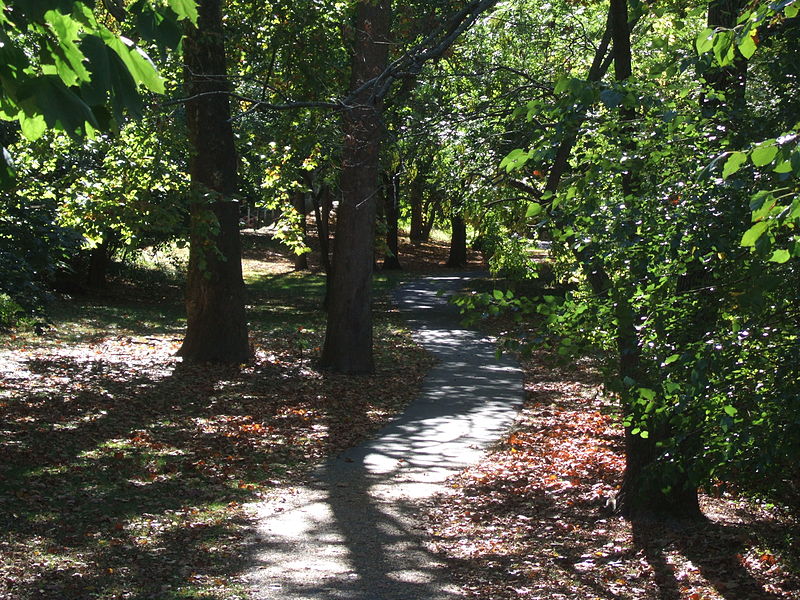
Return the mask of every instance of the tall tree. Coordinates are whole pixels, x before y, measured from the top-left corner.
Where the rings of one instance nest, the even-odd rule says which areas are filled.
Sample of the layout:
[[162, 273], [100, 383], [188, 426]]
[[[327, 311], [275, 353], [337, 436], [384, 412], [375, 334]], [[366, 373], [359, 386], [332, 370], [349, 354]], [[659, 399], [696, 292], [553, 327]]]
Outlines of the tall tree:
[[342, 194], [337, 216], [337, 224], [328, 301], [327, 329], [321, 362], [322, 366], [342, 373], [368, 373], [374, 370], [372, 342], [371, 283], [374, 255], [376, 200], [380, 193], [379, 160], [383, 129], [381, 113], [382, 103], [374, 87], [363, 84], [377, 77], [386, 69], [390, 44], [391, 0], [363, 0], [357, 4], [355, 21], [356, 37], [353, 48], [351, 80], [351, 103], [344, 112], [342, 120], [343, 138], [341, 184]]
[[400, 208], [399, 187], [400, 174], [394, 170], [383, 174], [384, 192], [384, 208], [386, 224], [386, 243], [387, 251], [382, 264], [383, 269], [394, 270], [402, 269], [402, 265], [399, 258], [399, 212]]
[[191, 220], [190, 262], [187, 283], [187, 332], [178, 355], [191, 362], [242, 363], [250, 358], [244, 298], [239, 231], [239, 202], [234, 198], [237, 188], [237, 160], [231, 123], [228, 94], [230, 87], [226, 71], [225, 42], [222, 21], [221, 0], [199, 0], [197, 27], [188, 29], [184, 43], [186, 107], [187, 124], [192, 150], [190, 164], [193, 192], [193, 200], [190, 208]]
[[463, 33], [472, 26], [480, 15], [497, 4], [498, 0], [471, 0], [401, 57], [388, 64], [391, 5], [390, 0], [361, 0], [356, 4], [354, 41], [350, 86], [351, 92], [345, 102], [342, 121], [344, 137], [340, 183], [342, 195], [337, 216], [337, 227], [328, 300], [328, 314], [326, 336], [321, 359], [321, 367], [344, 373], [367, 373], [374, 370], [372, 342], [371, 299], [371, 280], [374, 258], [376, 199], [379, 193], [379, 153], [384, 130], [382, 119], [383, 99], [397, 79], [415, 77], [425, 63], [441, 57]]

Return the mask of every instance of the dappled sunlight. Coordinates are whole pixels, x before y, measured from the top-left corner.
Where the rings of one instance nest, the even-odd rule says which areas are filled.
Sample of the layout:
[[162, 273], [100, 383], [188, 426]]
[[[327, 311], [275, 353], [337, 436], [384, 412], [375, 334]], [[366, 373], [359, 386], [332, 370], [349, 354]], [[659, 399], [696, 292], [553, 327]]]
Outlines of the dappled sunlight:
[[733, 499], [703, 496], [702, 503], [707, 522], [626, 521], [605, 505], [618, 491], [624, 466], [621, 427], [613, 409], [600, 393], [598, 374], [584, 367], [561, 368], [541, 353], [526, 365], [526, 386], [529, 396], [519, 422], [486, 459], [448, 481], [452, 491], [430, 507], [428, 530], [438, 556], [449, 559], [456, 577], [470, 587], [468, 597], [504, 600], [566, 598], [623, 598], [627, 600], [770, 600], [796, 598], [800, 582], [774, 550], [796, 535], [797, 524], [766, 509], [755, 511], [751, 502], [744, 513]]
[[[377, 352], [383, 366], [379, 374], [354, 381], [318, 372], [310, 359], [318, 332], [297, 327], [292, 320], [308, 325], [310, 313], [296, 308], [289, 321], [284, 313], [254, 329], [255, 360], [235, 368], [185, 365], [175, 355], [182, 338], [181, 324], [164, 318], [153, 328], [156, 309], [137, 300], [127, 305], [107, 309], [91, 304], [92, 318], [82, 318], [79, 304], [40, 336], [25, 333], [5, 341], [0, 356], [4, 384], [0, 390], [0, 454], [0, 525], [3, 529], [0, 593], [16, 598], [158, 597], [236, 597], [234, 576], [247, 549], [248, 516], [242, 506], [286, 481], [303, 476], [319, 458], [362, 440], [407, 402], [430, 360], [390, 318], [376, 327]], [[286, 278], [285, 296], [305, 288], [309, 306], [320, 287], [318, 278], [305, 282]], [[267, 285], [257, 292], [260, 307], [269, 302]], [[132, 330], [115, 329], [121, 322]]]
[[420, 502], [443, 490], [444, 480], [481, 457], [486, 447], [508, 429], [522, 400], [522, 378], [520, 370], [509, 358], [497, 359], [492, 342], [473, 332], [456, 328], [458, 316], [437, 289], [454, 290], [462, 286], [465, 277], [456, 275], [407, 283], [394, 295], [401, 312], [408, 317], [418, 340], [441, 360], [428, 374], [417, 399], [373, 440], [347, 450], [317, 470], [309, 486], [288, 492], [264, 504], [253, 506], [260, 516], [258, 551], [247, 579], [256, 598], [332, 598], [395, 599], [416, 597], [433, 599], [455, 597], [457, 589], [450, 584], [443, 564], [424, 548], [414, 515], [418, 514]]

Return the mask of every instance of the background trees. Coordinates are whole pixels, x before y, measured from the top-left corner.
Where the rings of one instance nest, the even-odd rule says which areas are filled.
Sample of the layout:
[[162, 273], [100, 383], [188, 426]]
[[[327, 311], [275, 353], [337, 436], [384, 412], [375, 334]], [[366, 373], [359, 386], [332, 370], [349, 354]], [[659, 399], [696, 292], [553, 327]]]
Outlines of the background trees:
[[[628, 476], [623, 506], [626, 511], [696, 512], [693, 487], [714, 478], [752, 471], [761, 474], [748, 482], [791, 491], [794, 469], [769, 454], [775, 432], [762, 436], [772, 426], [786, 432], [793, 418], [773, 404], [794, 394], [775, 353], [778, 347], [795, 348], [796, 326], [790, 315], [796, 286], [787, 248], [784, 253], [760, 236], [774, 226], [770, 211], [792, 214], [786, 200], [793, 198], [790, 165], [795, 146], [793, 134], [757, 133], [760, 126], [776, 118], [760, 99], [773, 93], [744, 86], [745, 77], [764, 78], [765, 65], [756, 55], [752, 24], [757, 22], [764, 37], [792, 27], [793, 10], [767, 18], [757, 10], [732, 19], [730, 3], [712, 3], [692, 11], [632, 6], [631, 70], [620, 63], [625, 33], [615, 29], [612, 45], [617, 81], [569, 69], [552, 78], [554, 96], [529, 103], [524, 112], [534, 137], [502, 162], [531, 191], [531, 232], [553, 243], [556, 274], [577, 286], [562, 298], [546, 294], [533, 302], [564, 355], [593, 348], [608, 361], [607, 387], [621, 397], [628, 435]], [[789, 182], [782, 201], [762, 202], [753, 168], [773, 171], [764, 177]], [[777, 385], [759, 394], [750, 384], [766, 376]], [[545, 185], [526, 173], [550, 172]], [[559, 173], [560, 151], [572, 147]], [[605, 62], [598, 51], [584, 55], [584, 70], [593, 54]], [[602, 49], [602, 36], [595, 36], [594, 47]], [[540, 127], [546, 121], [561, 123], [555, 127]]]
[[[328, 334], [321, 361], [331, 369], [352, 373], [372, 370], [369, 291], [375, 256], [376, 201], [385, 201], [389, 248], [396, 254], [395, 220], [419, 243], [435, 224], [453, 233], [453, 265], [462, 264], [465, 244], [478, 239], [494, 272], [516, 282], [536, 278], [548, 291], [525, 298], [486, 298], [544, 319], [536, 337], [568, 356], [592, 353], [606, 366], [606, 389], [619, 397], [628, 434], [630, 467], [625, 509], [634, 512], [660, 498], [664, 510], [695, 512], [694, 490], [706, 481], [755, 471], [750, 483], [771, 491], [792, 489], [796, 452], [797, 376], [790, 358], [797, 350], [798, 120], [796, 91], [798, 35], [796, 2], [746, 4], [720, 0], [691, 6], [629, 2], [450, 2], [422, 3], [231, 1], [219, 7], [211, 37], [189, 27], [183, 59], [164, 51], [181, 40], [180, 22], [196, 18], [192, 2], [134, 3], [121, 23], [105, 10], [77, 2], [2, 5], [2, 81], [3, 204], [0, 210], [0, 263], [8, 273], [1, 290], [30, 307], [40, 302], [59, 271], [82, 268], [69, 258], [84, 248], [82, 279], [100, 284], [110, 256], [185, 237], [191, 203], [190, 328], [185, 354], [197, 360], [245, 361], [248, 351], [237, 239], [238, 205], [223, 198], [282, 211], [280, 235], [301, 252], [306, 248], [300, 226], [313, 211], [326, 241], [329, 208], [337, 205], [336, 245], [330, 275]], [[209, 325], [200, 326], [198, 301], [219, 294]], [[224, 322], [232, 345], [208, 333]], [[214, 143], [202, 142], [206, 126]]]

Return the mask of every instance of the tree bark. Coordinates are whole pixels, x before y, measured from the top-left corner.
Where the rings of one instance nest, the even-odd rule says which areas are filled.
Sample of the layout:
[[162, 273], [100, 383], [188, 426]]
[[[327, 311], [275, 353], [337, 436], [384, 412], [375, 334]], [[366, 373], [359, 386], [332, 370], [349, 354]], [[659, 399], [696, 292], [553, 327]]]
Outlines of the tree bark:
[[[341, 177], [342, 196], [337, 215], [337, 225], [330, 283], [326, 334], [320, 366], [337, 372], [354, 374], [374, 372], [371, 306], [371, 281], [373, 272], [376, 205], [376, 198], [379, 193], [379, 153], [383, 134], [382, 103], [375, 98], [375, 90], [369, 86], [353, 95], [353, 104], [344, 112], [342, 125], [344, 136]], [[391, 14], [391, 0], [361, 0], [356, 7], [356, 37], [352, 57], [351, 90], [358, 90], [362, 84], [383, 72], [387, 65]]]
[[185, 79], [187, 126], [192, 150], [189, 163], [194, 199], [190, 208], [190, 255], [187, 282], [187, 332], [178, 355], [188, 362], [243, 363], [250, 358], [241, 265], [241, 247], [239, 233], [239, 203], [233, 197], [237, 189], [237, 164], [228, 97], [229, 84], [226, 73], [224, 36], [222, 24], [221, 0], [199, 0], [197, 29], [190, 26], [184, 41]]
[[416, 245], [427, 241], [429, 236], [426, 234], [425, 225], [424, 186], [424, 178], [419, 170], [409, 186], [409, 201], [411, 209], [410, 236], [411, 243]]
[[[680, 457], [674, 457], [678, 464], [667, 472], [658, 462], [662, 454], [659, 443], [671, 438], [671, 428], [667, 420], [652, 418], [647, 437], [632, 433], [632, 426], [625, 429], [625, 451], [626, 465], [617, 505], [622, 513], [632, 517], [645, 514], [690, 517], [701, 516], [696, 487], [692, 485]], [[636, 328], [638, 315], [631, 306], [625, 291], [625, 285], [623, 291], [614, 297], [617, 326], [617, 347], [619, 358], [619, 376], [624, 388], [629, 388], [627, 381], [635, 381], [637, 387], [647, 387], [647, 379], [641, 364], [640, 342]], [[610, 19], [614, 52], [615, 79], [623, 82], [632, 76], [632, 59], [627, 0], [610, 0]], [[634, 155], [636, 150], [633, 135], [632, 122], [636, 115], [635, 110], [622, 107], [620, 111], [628, 153]], [[622, 173], [622, 189], [624, 196], [629, 197], [640, 193], [640, 182], [634, 166]], [[626, 414], [635, 414], [635, 399], [625, 390], [622, 394], [622, 404]]]
[[330, 236], [329, 232], [331, 201], [331, 194], [330, 189], [327, 185], [323, 184], [320, 188], [319, 192], [313, 195], [315, 219], [320, 246], [321, 262], [323, 270], [327, 276], [331, 271], [330, 248]]
[[[294, 193], [292, 200], [293, 208], [297, 211], [300, 216], [300, 225], [302, 233], [303, 242], [307, 247], [307, 226], [305, 208], [305, 193], [301, 192]], [[309, 270], [308, 253], [304, 253], [302, 254], [295, 254], [294, 263], [294, 270], [298, 271]]]
[[103, 241], [90, 251], [89, 260], [86, 277], [87, 286], [99, 288], [106, 287], [108, 271], [112, 258], [119, 242], [119, 235], [113, 230], [107, 230], [103, 237]]
[[453, 214], [451, 217], [451, 226], [452, 230], [451, 241], [448, 260], [445, 266], [453, 268], [460, 268], [466, 266], [467, 262], [466, 228], [466, 224], [461, 214]]
[[[746, 90], [748, 61], [737, 51], [733, 64], [723, 67], [711, 67], [704, 74], [706, 81], [713, 90], [724, 94], [725, 100], [704, 96], [702, 100], [703, 109], [707, 116], [712, 117], [720, 111], [724, 113], [722, 120], [726, 125], [733, 125], [736, 115], [746, 107]], [[733, 29], [736, 25], [739, 14], [746, 4], [746, 0], [714, 0], [708, 5], [707, 21], [708, 27], [714, 29], [720, 28]]]
[[386, 244], [388, 251], [384, 258], [382, 265], [383, 269], [394, 270], [401, 270], [402, 266], [399, 259], [399, 202], [398, 187], [399, 175], [396, 173], [390, 173], [384, 175], [384, 194], [386, 229]]

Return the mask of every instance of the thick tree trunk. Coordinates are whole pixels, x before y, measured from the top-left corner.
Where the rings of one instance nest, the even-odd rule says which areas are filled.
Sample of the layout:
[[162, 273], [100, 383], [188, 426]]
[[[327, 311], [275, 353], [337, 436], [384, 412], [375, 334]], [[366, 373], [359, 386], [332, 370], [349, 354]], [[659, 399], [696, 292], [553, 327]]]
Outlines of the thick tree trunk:
[[399, 217], [399, 197], [397, 188], [399, 179], [398, 174], [394, 173], [384, 175], [384, 208], [386, 223], [386, 239], [387, 253], [384, 257], [382, 269], [396, 270], [403, 269], [399, 259], [399, 229], [398, 225]]
[[448, 260], [445, 266], [453, 268], [460, 268], [466, 266], [467, 263], [466, 224], [463, 218], [460, 214], [453, 214], [451, 217], [451, 226], [452, 230], [450, 247]]
[[198, 5], [199, 16], [197, 29], [190, 27], [184, 42], [186, 107], [187, 124], [192, 150], [190, 164], [194, 201], [190, 208], [191, 223], [190, 256], [187, 283], [187, 333], [178, 354], [189, 362], [242, 363], [250, 358], [244, 299], [239, 231], [239, 203], [232, 197], [237, 189], [237, 165], [227, 92], [229, 88], [226, 74], [224, 38], [221, 13], [221, 0], [199, 0]]
[[[329, 293], [326, 335], [321, 360], [321, 367], [342, 373], [369, 373], [374, 371], [371, 307], [371, 288], [374, 258], [376, 198], [379, 193], [379, 154], [383, 132], [381, 103], [374, 98], [374, 89], [369, 88], [356, 95], [353, 105], [344, 112], [342, 125], [344, 136], [341, 178], [342, 197], [337, 214], [337, 225]], [[361, 0], [356, 7], [356, 37], [352, 60], [351, 90], [356, 90], [364, 82], [381, 73], [387, 64], [389, 44], [388, 38], [391, 16], [391, 0]]]
[[[691, 484], [679, 457], [675, 457], [676, 463], [668, 472], [658, 462], [662, 453], [659, 443], [671, 437], [671, 429], [667, 420], [653, 417], [646, 437], [632, 433], [632, 427], [625, 428], [625, 448], [626, 466], [621, 490], [618, 499], [618, 506], [623, 514], [633, 517], [645, 514], [690, 517], [698, 517], [700, 513], [696, 487]], [[627, 381], [634, 381], [638, 387], [646, 387], [647, 382], [641, 364], [638, 334], [635, 325], [639, 320], [623, 291], [615, 299], [620, 379], [627, 388]], [[627, 4], [627, 0], [610, 0], [610, 20], [614, 50], [615, 78], [620, 82], [632, 76], [632, 59]], [[623, 134], [627, 140], [627, 151], [634, 156], [636, 151], [631, 124], [636, 115], [633, 109], [621, 108], [619, 117], [624, 121]], [[622, 173], [622, 192], [627, 197], [639, 194], [640, 183], [635, 168]], [[628, 415], [636, 413], [636, 400], [623, 391], [622, 398], [623, 409]]]

